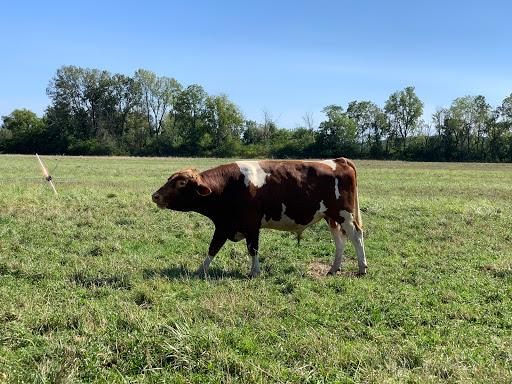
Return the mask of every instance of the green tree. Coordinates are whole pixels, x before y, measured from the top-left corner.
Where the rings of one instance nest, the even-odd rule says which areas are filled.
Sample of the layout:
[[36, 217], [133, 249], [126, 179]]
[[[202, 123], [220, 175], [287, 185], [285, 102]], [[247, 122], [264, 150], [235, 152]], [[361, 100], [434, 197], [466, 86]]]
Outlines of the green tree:
[[[206, 102], [208, 95], [200, 85], [190, 85], [180, 93], [177, 99], [175, 107], [175, 123], [177, 132], [183, 141], [181, 148], [182, 153], [186, 155], [200, 155], [203, 148], [199, 145], [204, 134], [208, 133], [207, 130], [207, 109]], [[203, 143], [205, 143], [206, 138]]]
[[111, 76], [110, 72], [94, 69], [83, 69], [81, 82], [82, 88], [81, 96], [85, 105], [86, 115], [89, 120], [89, 132], [86, 132], [87, 136], [98, 137], [108, 132], [110, 123], [114, 121], [113, 113], [114, 114], [112, 102], [111, 91], [112, 87]]
[[150, 71], [139, 69], [135, 74], [135, 79], [139, 84], [142, 92], [143, 100], [142, 104], [147, 117], [148, 124], [152, 127], [151, 136], [162, 134], [162, 124], [167, 113], [175, 114], [174, 107], [183, 88], [174, 78], [160, 77]]
[[487, 104], [484, 96], [467, 96], [455, 99], [450, 106], [448, 115], [452, 122], [453, 130], [454, 134], [457, 138], [457, 143], [459, 150], [463, 155], [460, 159], [484, 159], [483, 147], [485, 136], [486, 126], [492, 118], [490, 105]]
[[361, 102], [353, 101], [349, 103], [347, 110], [347, 115], [350, 119], [354, 120], [357, 126], [357, 132], [360, 142], [361, 155], [367, 155], [369, 154], [373, 144], [376, 142], [375, 138], [377, 135], [379, 144], [380, 144], [380, 139], [382, 135], [382, 117], [383, 111], [375, 104], [369, 101], [363, 101]]
[[473, 122], [472, 105], [472, 101], [470, 95], [462, 98], [456, 98], [452, 103], [449, 109], [450, 113], [450, 118], [452, 121], [453, 130], [460, 139], [460, 150], [465, 152], [465, 158], [469, 159], [471, 156], [471, 134]]
[[320, 123], [319, 130], [316, 142], [318, 150], [318, 154], [323, 157], [333, 157], [342, 156], [352, 157], [356, 155], [357, 151], [357, 127], [355, 122], [348, 117], [341, 106], [331, 105], [326, 107], [321, 111], [327, 115], [327, 120]]
[[130, 114], [136, 112], [140, 107], [142, 99], [142, 89], [140, 84], [133, 78], [120, 74], [115, 74], [112, 78], [112, 90], [111, 90], [113, 102], [116, 111], [115, 120], [111, 126], [111, 132], [114, 137], [123, 137], [128, 128], [128, 118]]
[[110, 72], [93, 69], [85, 69], [73, 66], [62, 66], [50, 81], [47, 92], [53, 103], [47, 110], [48, 122], [48, 135], [54, 148], [78, 154], [86, 153], [105, 154], [117, 154], [119, 148], [123, 146], [122, 137], [126, 129], [127, 116], [134, 111], [140, 101], [141, 93], [140, 89], [133, 79], [120, 75], [111, 76]]
[[431, 117], [433, 123], [437, 138], [434, 142], [439, 146], [438, 148], [437, 156], [433, 160], [453, 160], [458, 158], [458, 143], [460, 138], [459, 135], [460, 129], [457, 128], [461, 123], [457, 120], [452, 118], [449, 109], [438, 107]]
[[488, 133], [487, 131], [487, 127], [492, 124], [493, 117], [492, 116], [491, 107], [486, 101], [484, 96], [480, 95], [474, 98], [473, 101], [474, 127], [474, 133], [476, 140], [475, 146], [478, 159], [482, 160], [485, 158], [484, 147], [484, 141], [485, 137]]
[[263, 123], [262, 122], [261, 127], [262, 137], [263, 141], [268, 142], [268, 140], [277, 130], [277, 122], [275, 118], [274, 120], [273, 114], [266, 108], [262, 109]]
[[461, 138], [461, 127], [463, 127], [463, 122], [455, 118], [448, 117], [444, 121], [442, 132], [443, 153], [444, 159], [449, 161], [460, 160], [462, 155], [463, 148], [461, 146], [462, 141]]
[[88, 126], [89, 124], [87, 117], [85, 95], [84, 97], [83, 69], [73, 66], [63, 66], [57, 70], [56, 75], [51, 79], [45, 93], [52, 99], [52, 104], [48, 109], [47, 113], [50, 127], [56, 136], [79, 136], [86, 137], [89, 130]]
[[292, 148], [292, 152], [291, 156], [296, 157], [302, 158], [313, 157], [313, 153], [315, 142], [315, 137], [311, 128], [307, 127], [298, 127], [292, 131], [292, 140], [291, 144]]
[[507, 142], [510, 137], [509, 133], [512, 133], [512, 94], [504, 99], [501, 105], [494, 110], [492, 114], [492, 117], [488, 122], [486, 129], [486, 133], [488, 138], [489, 148], [489, 161], [503, 161], [507, 156], [507, 152], [510, 152], [509, 161], [512, 160], [512, 142]]
[[393, 133], [400, 136], [402, 140], [403, 149], [403, 153], [406, 154], [407, 139], [416, 129], [423, 112], [423, 103], [417, 96], [414, 91], [415, 87], [406, 87], [404, 90], [393, 93], [386, 102], [385, 107], [385, 111], [389, 117]]
[[265, 146], [269, 157], [286, 158], [292, 156], [296, 156], [293, 149], [292, 138], [293, 135], [291, 131], [287, 129], [276, 129], [272, 133], [270, 137], [266, 141]]
[[46, 117], [38, 118], [36, 114], [29, 110], [25, 109], [21, 110], [17, 109], [7, 116], [2, 116], [3, 123], [0, 127], [0, 148], [7, 152], [14, 153], [46, 153], [45, 147], [47, 143], [45, 138], [46, 122]]
[[206, 111], [207, 133], [212, 137], [212, 145], [214, 150], [218, 149], [225, 153], [227, 149], [225, 143], [228, 142], [232, 145], [235, 142], [240, 140], [244, 119], [240, 109], [234, 103], [229, 100], [225, 94], [222, 94], [217, 96], [208, 96], [206, 99]]
[[246, 120], [243, 127], [242, 132], [242, 143], [245, 145], [249, 145], [260, 144], [263, 139], [263, 133], [259, 124], [255, 121], [250, 120]]

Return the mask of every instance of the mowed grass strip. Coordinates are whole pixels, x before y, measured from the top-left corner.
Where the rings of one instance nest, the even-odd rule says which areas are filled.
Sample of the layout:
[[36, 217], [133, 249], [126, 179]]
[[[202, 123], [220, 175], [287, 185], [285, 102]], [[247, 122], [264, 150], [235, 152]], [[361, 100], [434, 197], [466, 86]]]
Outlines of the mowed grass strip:
[[[268, 230], [261, 231], [261, 277], [245, 279], [251, 264], [243, 242], [227, 244], [215, 259], [205, 280], [192, 274], [205, 257], [213, 231], [212, 223], [198, 214], [158, 210], [151, 201], [151, 195], [175, 171], [192, 166], [201, 171], [230, 160], [213, 159], [64, 157], [53, 176], [59, 197], [40, 180], [17, 180], [26, 177], [38, 177], [41, 172], [35, 156], [0, 156], [0, 382], [241, 382], [356, 382], [512, 382], [512, 165], [484, 164], [444, 164], [356, 161], [369, 274], [358, 279], [354, 248], [348, 243], [340, 275], [324, 277], [333, 259], [334, 246], [324, 221], [306, 231], [298, 248], [294, 234]], [[59, 157], [41, 156], [50, 171]]]

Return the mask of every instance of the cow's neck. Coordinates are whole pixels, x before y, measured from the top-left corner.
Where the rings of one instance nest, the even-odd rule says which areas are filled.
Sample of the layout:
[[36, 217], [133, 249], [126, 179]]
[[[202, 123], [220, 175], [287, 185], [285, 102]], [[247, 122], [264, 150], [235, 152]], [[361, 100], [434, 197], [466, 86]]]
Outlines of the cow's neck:
[[211, 219], [215, 223], [222, 221], [226, 214], [226, 212], [223, 208], [223, 202], [221, 196], [228, 181], [228, 180], [218, 176], [210, 171], [201, 173], [201, 181], [212, 190], [211, 194], [201, 199], [194, 210], [195, 211]]
[[193, 210], [194, 211], [203, 215], [211, 219], [214, 223], [217, 222], [221, 215], [219, 211], [218, 202], [219, 201], [218, 196], [214, 195], [210, 195], [201, 199], [201, 203], [196, 206]]

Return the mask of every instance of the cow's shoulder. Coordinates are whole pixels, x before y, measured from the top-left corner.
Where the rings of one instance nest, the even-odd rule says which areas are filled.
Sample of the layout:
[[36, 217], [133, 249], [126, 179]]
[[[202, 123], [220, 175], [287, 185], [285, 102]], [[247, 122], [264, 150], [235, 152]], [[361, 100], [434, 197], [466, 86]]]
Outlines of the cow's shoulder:
[[234, 185], [240, 184], [241, 173], [239, 168], [236, 163], [231, 163], [227, 164], [224, 164], [204, 171], [200, 173], [201, 180], [213, 190], [220, 193], [229, 185], [233, 186]]

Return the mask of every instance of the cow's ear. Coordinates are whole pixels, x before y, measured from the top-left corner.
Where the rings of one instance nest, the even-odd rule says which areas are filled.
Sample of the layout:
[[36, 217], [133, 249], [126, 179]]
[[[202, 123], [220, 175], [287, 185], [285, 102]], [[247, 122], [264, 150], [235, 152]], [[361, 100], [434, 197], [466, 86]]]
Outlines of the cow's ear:
[[197, 193], [202, 196], [208, 196], [212, 192], [210, 188], [206, 186], [199, 184], [198, 184], [196, 188]]

